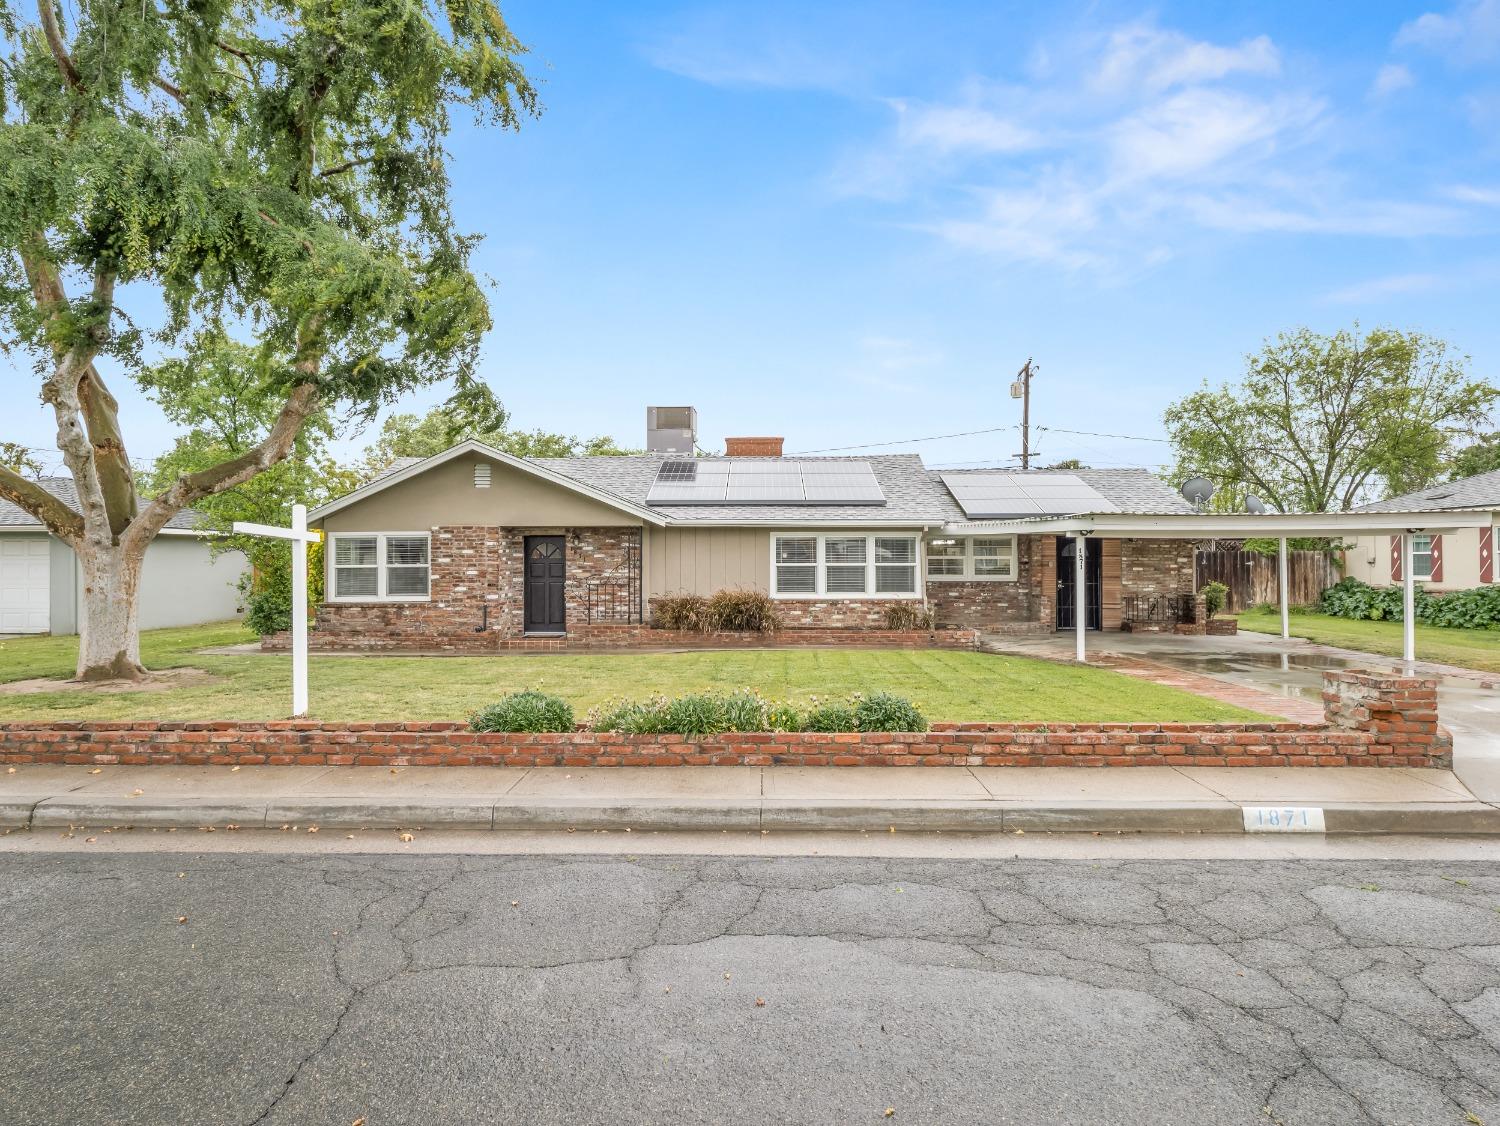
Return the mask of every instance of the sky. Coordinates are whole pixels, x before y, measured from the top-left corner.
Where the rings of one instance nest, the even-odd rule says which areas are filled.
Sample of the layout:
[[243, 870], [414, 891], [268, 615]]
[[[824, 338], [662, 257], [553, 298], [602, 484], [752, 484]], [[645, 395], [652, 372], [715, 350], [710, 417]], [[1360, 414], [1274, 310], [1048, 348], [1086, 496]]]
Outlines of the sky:
[[[1021, 447], [1009, 384], [1026, 358], [1034, 359], [1033, 444], [1043, 462], [1076, 457], [1093, 466], [1158, 465], [1170, 459], [1161, 420], [1167, 404], [1203, 384], [1233, 380], [1265, 338], [1303, 324], [1327, 333], [1357, 322], [1435, 333], [1472, 358], [1473, 373], [1496, 381], [1500, 350], [1500, 1], [1161, 4], [1069, 3], [601, 3], [501, 0], [546, 107], [517, 134], [460, 125], [451, 140], [457, 223], [485, 237], [474, 264], [489, 279], [493, 321], [480, 369], [519, 425], [643, 445], [648, 404], [697, 406], [702, 448], [716, 450], [726, 435], [785, 435], [787, 451], [920, 452], [931, 465], [1010, 464]], [[54, 426], [33, 398], [37, 380], [23, 360], [0, 368], [7, 408], [0, 436], [50, 451]], [[171, 445], [173, 428], [121, 377], [114, 380], [132, 456], [149, 459]], [[437, 386], [395, 408], [422, 411], [448, 393]], [[371, 436], [349, 431], [339, 449], [357, 452]]]

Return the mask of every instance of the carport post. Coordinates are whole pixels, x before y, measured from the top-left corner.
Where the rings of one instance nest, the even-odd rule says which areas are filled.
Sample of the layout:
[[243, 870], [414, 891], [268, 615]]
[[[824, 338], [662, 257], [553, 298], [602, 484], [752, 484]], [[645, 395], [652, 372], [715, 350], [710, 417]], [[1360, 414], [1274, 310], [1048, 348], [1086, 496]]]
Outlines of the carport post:
[[1413, 531], [1409, 529], [1402, 534], [1401, 543], [1401, 566], [1403, 586], [1403, 660], [1409, 664], [1415, 662], [1415, 581], [1413, 573]]
[[1087, 606], [1086, 577], [1087, 542], [1082, 532], [1074, 534], [1075, 545], [1074, 582], [1075, 605], [1074, 609], [1075, 623], [1075, 658], [1081, 663], [1086, 662], [1086, 610]]
[[1287, 538], [1283, 536], [1278, 539], [1278, 578], [1281, 636], [1284, 640], [1289, 639], [1289, 571]]

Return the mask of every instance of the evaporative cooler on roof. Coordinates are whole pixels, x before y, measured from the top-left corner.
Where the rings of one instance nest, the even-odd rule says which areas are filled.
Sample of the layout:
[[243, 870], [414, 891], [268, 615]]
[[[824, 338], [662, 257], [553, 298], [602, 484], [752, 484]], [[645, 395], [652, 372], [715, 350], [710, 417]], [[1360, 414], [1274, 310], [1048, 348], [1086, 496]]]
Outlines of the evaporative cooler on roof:
[[1005, 472], [979, 472], [975, 473], [946, 473], [941, 475], [943, 481], [970, 519], [993, 519], [1047, 515], [1074, 515], [1120, 511], [1118, 507], [1078, 477], [1066, 474], [1037, 475]]
[[856, 460], [832, 462], [727, 458], [664, 461], [646, 499], [652, 505], [778, 504], [827, 504], [882, 505], [886, 501], [869, 462]]

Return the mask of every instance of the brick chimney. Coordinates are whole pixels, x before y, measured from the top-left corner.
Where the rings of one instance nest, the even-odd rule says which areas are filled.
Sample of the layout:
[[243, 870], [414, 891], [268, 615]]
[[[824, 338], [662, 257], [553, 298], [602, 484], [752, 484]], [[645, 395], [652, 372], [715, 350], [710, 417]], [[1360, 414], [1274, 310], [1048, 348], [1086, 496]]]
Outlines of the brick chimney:
[[731, 457], [782, 457], [784, 437], [725, 437], [725, 455]]

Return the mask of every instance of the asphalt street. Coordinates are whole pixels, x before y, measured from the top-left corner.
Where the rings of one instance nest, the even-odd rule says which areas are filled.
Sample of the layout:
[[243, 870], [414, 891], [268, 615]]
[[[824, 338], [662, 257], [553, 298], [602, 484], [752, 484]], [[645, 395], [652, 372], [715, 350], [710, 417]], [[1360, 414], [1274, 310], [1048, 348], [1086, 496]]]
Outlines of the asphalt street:
[[1322, 1124], [1500, 1124], [1500, 867], [1477, 860], [977, 860], [845, 857], [320, 855], [30, 852], [0, 855], [0, 1123], [119, 1124], [733, 1123]]

